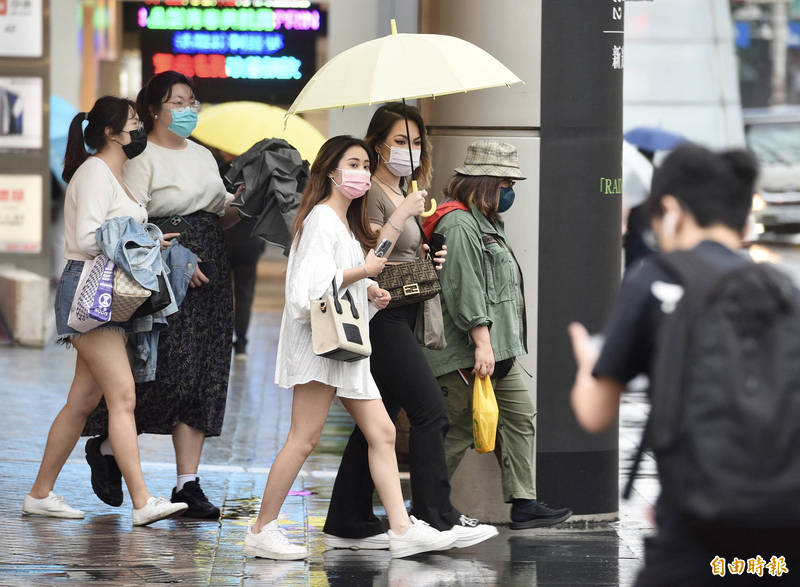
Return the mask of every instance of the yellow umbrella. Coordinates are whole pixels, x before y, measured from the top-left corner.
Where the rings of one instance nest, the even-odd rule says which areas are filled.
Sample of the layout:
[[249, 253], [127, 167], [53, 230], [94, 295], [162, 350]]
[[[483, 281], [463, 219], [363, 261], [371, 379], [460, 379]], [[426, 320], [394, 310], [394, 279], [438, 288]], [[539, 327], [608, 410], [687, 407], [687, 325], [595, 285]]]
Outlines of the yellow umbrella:
[[194, 137], [206, 144], [237, 156], [243, 153], [256, 143], [265, 138], [283, 138], [299, 151], [302, 158], [312, 163], [321, 145], [325, 142], [325, 137], [312, 125], [297, 115], [288, 115], [284, 109], [258, 102], [239, 101], [218, 104], [204, 107], [198, 115], [198, 123], [193, 133]]
[[[473, 44], [454, 36], [427, 34], [397, 34], [395, 20], [391, 20], [391, 35], [360, 44], [341, 53], [330, 60], [310, 79], [288, 110], [289, 114], [346, 107], [417, 98], [427, 98], [513, 84], [523, 82], [490, 54]], [[423, 215], [430, 215], [435, 207], [435, 201], [431, 201], [434, 207]], [[416, 182], [412, 182], [412, 189], [416, 191]]]

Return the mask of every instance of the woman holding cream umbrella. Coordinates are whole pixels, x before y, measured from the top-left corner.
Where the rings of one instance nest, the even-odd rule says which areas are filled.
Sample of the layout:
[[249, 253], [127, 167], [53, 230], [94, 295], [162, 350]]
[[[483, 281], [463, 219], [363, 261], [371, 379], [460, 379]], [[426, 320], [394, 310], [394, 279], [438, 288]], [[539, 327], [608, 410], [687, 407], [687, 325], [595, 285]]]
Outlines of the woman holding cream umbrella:
[[[312, 78], [289, 109], [293, 113], [402, 100], [402, 104], [383, 105], [372, 119], [367, 141], [377, 156], [373, 171], [384, 207], [376, 206], [370, 222], [401, 251], [408, 247], [407, 257], [414, 258], [410, 248], [404, 244], [416, 232], [417, 249], [421, 238], [416, 223], [399, 220], [420, 194], [415, 179], [419, 167], [424, 181], [430, 179], [430, 147], [426, 143], [424, 124], [416, 109], [405, 105], [406, 98], [422, 98], [517, 83], [522, 81], [485, 51], [461, 39], [445, 35], [398, 34], [393, 20], [392, 34], [354, 47], [333, 58]], [[391, 413], [403, 406], [409, 414], [411, 426], [411, 449], [412, 512], [440, 530], [457, 529], [460, 533], [456, 546], [469, 546], [496, 535], [496, 530], [460, 514], [450, 503], [447, 478], [431, 473], [440, 457], [444, 460], [442, 442], [448, 426], [443, 408], [439, 425], [440, 391], [414, 341], [414, 334], [406, 323], [414, 312], [415, 305], [382, 311], [372, 321], [376, 336], [382, 336], [387, 345], [373, 343], [373, 348], [392, 347], [383, 361], [376, 355], [373, 373]], [[371, 510], [370, 489], [365, 483], [354, 483], [365, 471], [356, 464], [364, 459], [344, 458], [337, 480], [325, 529], [327, 546], [357, 548], [386, 548], [388, 542]], [[392, 383], [396, 378], [392, 371], [398, 369], [398, 361], [404, 365], [398, 370], [419, 375], [407, 384], [414, 389], [412, 400]], [[346, 454], [359, 452], [350, 446], [359, 444], [357, 429], [350, 440]], [[429, 216], [436, 206], [433, 199], [429, 210], [415, 209], [412, 215]], [[399, 190], [403, 176], [407, 176], [408, 193]], [[411, 337], [407, 345], [400, 345], [400, 334]], [[418, 355], [423, 365], [415, 365], [411, 357]], [[386, 364], [385, 373], [379, 373], [381, 362]], [[436, 402], [428, 390], [433, 388]], [[384, 323], [389, 330], [380, 330]]]

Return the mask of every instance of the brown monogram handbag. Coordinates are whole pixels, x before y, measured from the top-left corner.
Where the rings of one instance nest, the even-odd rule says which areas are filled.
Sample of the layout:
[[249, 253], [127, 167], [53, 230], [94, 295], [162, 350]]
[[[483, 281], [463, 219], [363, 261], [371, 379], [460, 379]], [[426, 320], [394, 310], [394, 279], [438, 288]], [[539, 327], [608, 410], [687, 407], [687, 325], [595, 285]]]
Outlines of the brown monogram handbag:
[[[441, 292], [441, 285], [430, 254], [426, 254], [426, 258], [413, 261], [391, 265], [387, 264], [382, 271], [376, 278], [381, 288], [387, 290], [391, 295], [391, 300], [386, 308], [393, 308], [429, 300]], [[430, 246], [429, 241], [420, 225], [420, 230], [423, 241]]]
[[387, 264], [377, 278], [380, 287], [388, 291], [391, 295], [391, 300], [387, 307], [391, 308], [421, 302], [432, 298], [441, 292], [441, 286], [437, 274], [429, 254], [425, 259], [419, 259], [409, 262], [391, 265]]

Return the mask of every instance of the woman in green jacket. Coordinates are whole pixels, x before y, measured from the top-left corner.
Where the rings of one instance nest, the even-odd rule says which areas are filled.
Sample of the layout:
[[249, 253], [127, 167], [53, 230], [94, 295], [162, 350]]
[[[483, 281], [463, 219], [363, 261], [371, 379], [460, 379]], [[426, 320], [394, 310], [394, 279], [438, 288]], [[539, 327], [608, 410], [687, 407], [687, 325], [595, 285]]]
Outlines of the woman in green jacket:
[[448, 474], [452, 477], [466, 450], [472, 446], [472, 379], [476, 374], [491, 376], [499, 411], [496, 454], [500, 468], [504, 500], [511, 505], [511, 528], [516, 529], [550, 526], [566, 520], [572, 513], [568, 508], [553, 509], [537, 501], [533, 479], [534, 437], [534, 405], [515, 358], [527, 353], [527, 331], [522, 273], [507, 238], [499, 214], [508, 210], [514, 199], [513, 184], [524, 178], [519, 168], [517, 150], [510, 144], [482, 139], [469, 145], [465, 163], [456, 169], [445, 194], [448, 199], [424, 225], [426, 233], [436, 232], [447, 236], [448, 261], [440, 272], [444, 326], [447, 348], [439, 351], [424, 350], [445, 396], [450, 423], [445, 445]]

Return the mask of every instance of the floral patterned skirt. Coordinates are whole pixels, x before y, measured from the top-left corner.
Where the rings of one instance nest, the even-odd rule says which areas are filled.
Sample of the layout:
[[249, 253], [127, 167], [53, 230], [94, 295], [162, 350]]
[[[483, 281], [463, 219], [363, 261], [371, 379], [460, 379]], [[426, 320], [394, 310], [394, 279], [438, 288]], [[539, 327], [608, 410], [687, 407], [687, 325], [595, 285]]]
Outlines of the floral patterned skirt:
[[[185, 216], [192, 228], [180, 236], [180, 242], [213, 268], [209, 283], [197, 288], [189, 288], [178, 312], [168, 317], [168, 327], [160, 332], [156, 381], [136, 383], [136, 422], [139, 433], [171, 434], [176, 424], [182, 422], [211, 436], [220, 436], [225, 411], [231, 358], [233, 319], [233, 306], [230, 264], [218, 216], [204, 211]], [[83, 435], [94, 435], [107, 433], [107, 414], [105, 403], [101, 403], [88, 420]], [[164, 218], [150, 218], [151, 223], [159, 224]]]

